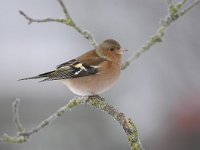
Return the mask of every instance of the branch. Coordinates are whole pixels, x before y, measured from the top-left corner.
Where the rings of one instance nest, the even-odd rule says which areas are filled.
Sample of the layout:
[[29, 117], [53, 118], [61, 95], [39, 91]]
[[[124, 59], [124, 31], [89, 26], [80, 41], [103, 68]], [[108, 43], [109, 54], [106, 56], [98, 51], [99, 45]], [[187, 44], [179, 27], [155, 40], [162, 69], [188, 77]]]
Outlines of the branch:
[[35, 23], [40, 23], [53, 22], [62, 23], [73, 28], [79, 33], [83, 36], [88, 40], [89, 40], [92, 45], [93, 45], [96, 50], [97, 54], [101, 57], [107, 59], [103, 54], [99, 48], [98, 49], [98, 44], [95, 39], [93, 35], [88, 31], [83, 29], [78, 25], [77, 25], [71, 17], [65, 5], [62, 0], [57, 0], [60, 5], [62, 8], [65, 15], [65, 18], [61, 19], [50, 18], [40, 19], [35, 19], [30, 17], [22, 11], [21, 10], [18, 12], [28, 20], [28, 24]]
[[15, 124], [18, 131], [19, 132], [23, 132], [24, 130], [24, 129], [21, 124], [19, 118], [18, 108], [20, 103], [20, 99], [18, 97], [13, 103], [13, 119]]
[[121, 69], [123, 70], [127, 68], [131, 63], [132, 62], [137, 59], [144, 53], [147, 51], [153, 46], [159, 42], [162, 42], [166, 32], [170, 25], [178, 19], [183, 16], [188, 12], [195, 6], [200, 3], [200, 0], [197, 0], [194, 2], [187, 8], [185, 10], [181, 11], [184, 5], [188, 0], [184, 0], [181, 2], [174, 4], [173, 5], [172, 0], [167, 0], [168, 8], [168, 15], [161, 20], [161, 24], [156, 33], [151, 36], [150, 37], [142, 47], [134, 54], [122, 64]]
[[70, 100], [68, 104], [62, 107], [58, 110], [52, 115], [43, 121], [37, 126], [29, 131], [25, 132], [25, 130], [19, 122], [18, 115], [18, 108], [17, 108], [20, 101], [17, 98], [13, 103], [13, 110], [14, 114], [15, 122], [18, 128], [19, 133], [15, 136], [10, 136], [6, 134], [4, 134], [2, 138], [0, 138], [1, 143], [2, 142], [9, 143], [23, 143], [28, 141], [33, 134], [38, 132], [49, 125], [51, 123], [56, 119], [61, 116], [68, 110], [70, 110], [80, 105], [85, 104], [89, 105], [97, 109], [99, 109], [105, 112], [106, 112], [114, 118], [123, 128], [128, 137], [129, 143], [130, 141], [130, 146], [132, 150], [138, 150], [142, 149], [142, 146], [140, 142], [138, 137], [138, 133], [137, 129], [135, 125], [130, 118], [125, 116], [124, 114], [120, 112], [115, 108], [107, 103], [104, 99], [98, 96], [90, 96], [88, 97], [75, 97], [74, 99]]

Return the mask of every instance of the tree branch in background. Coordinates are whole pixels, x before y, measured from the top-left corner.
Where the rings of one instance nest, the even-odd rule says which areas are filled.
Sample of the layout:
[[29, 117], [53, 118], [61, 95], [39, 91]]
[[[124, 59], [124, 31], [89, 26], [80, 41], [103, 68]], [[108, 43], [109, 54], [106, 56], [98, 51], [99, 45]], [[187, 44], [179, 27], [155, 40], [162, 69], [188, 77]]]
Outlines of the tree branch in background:
[[130, 64], [132, 62], [140, 57], [141, 55], [142, 54], [147, 51], [153, 46], [159, 42], [162, 42], [166, 32], [170, 25], [178, 19], [183, 16], [190, 10], [195, 6], [200, 3], [200, 0], [197, 0], [192, 3], [189, 7], [183, 10], [183, 8], [184, 4], [189, 0], [184, 0], [175, 4], [172, 3], [172, 0], [167, 0], [168, 8], [168, 15], [162, 19], [161, 20], [160, 26], [156, 32], [156, 33], [151, 36], [150, 37], [142, 47], [134, 54], [122, 64], [122, 70], [126, 69]]
[[28, 24], [35, 23], [40, 23], [53, 22], [62, 23], [73, 28], [82, 35], [88, 40], [90, 41], [90, 42], [96, 50], [97, 54], [101, 57], [107, 59], [109, 59], [103, 55], [102, 51], [98, 48], [98, 44], [95, 39], [93, 35], [88, 31], [83, 29], [78, 25], [77, 25], [71, 17], [65, 5], [62, 0], [57, 0], [62, 8], [65, 15], [65, 18], [63, 19], [48, 18], [42, 19], [34, 19], [30, 17], [22, 11], [21, 10], [18, 12], [28, 20]]
[[[18, 134], [15, 136], [9, 136], [6, 134], [3, 135], [3, 137], [0, 137], [0, 142], [11, 143], [24, 143], [35, 133], [46, 127], [53, 121], [57, 118], [61, 116], [68, 110], [76, 107], [82, 104], [87, 104], [94, 107], [94, 108], [99, 109], [106, 112], [119, 122], [119, 123], [123, 128], [128, 137], [130, 144], [132, 150], [139, 150], [143, 149], [138, 136], [138, 132], [136, 127], [129, 117], [127, 117], [112, 106], [105, 102], [101, 97], [95, 96], [91, 96], [89, 97], [77, 97], [73, 99], [66, 105], [62, 107], [55, 113], [48, 118], [43, 121], [36, 127], [26, 132], [25, 131], [20, 122], [18, 113], [19, 99], [16, 100], [13, 104], [13, 109], [14, 121], [18, 131]], [[155, 44], [162, 41], [168, 27], [176, 20], [184, 15], [188, 12], [195, 6], [200, 3], [200, 0], [194, 1], [187, 9], [183, 9], [184, 4], [189, 0], [184, 0], [181, 2], [174, 4], [173, 5], [172, 0], [167, 0], [168, 8], [168, 14], [165, 18], [161, 20], [161, 24], [156, 33], [150, 37], [144, 45], [134, 54], [127, 60], [122, 65], [122, 70], [127, 68], [130, 64], [133, 61], [140, 57], [140, 55], [149, 50]], [[66, 19], [55, 19], [51, 18], [41, 19], [34, 19], [28, 16], [23, 12], [19, 11], [21, 15], [22, 15], [29, 21], [28, 24], [35, 22], [39, 23], [50, 22], [55, 22], [62, 23], [68, 26], [72, 27], [87, 39], [91, 42], [91, 43], [96, 49], [98, 44], [92, 34], [78, 26], [73, 20], [69, 14], [62, 0], [57, 0], [61, 6], [65, 15]], [[104, 57], [98, 49], [97, 48], [97, 53], [102, 57]]]
[[20, 10], [19, 13], [23, 16], [29, 21], [28, 24], [35, 23], [40, 23], [53, 22], [62, 23], [73, 28], [82, 35], [88, 40], [89, 40], [94, 47], [98, 47], [96, 46], [98, 45], [95, 39], [92, 34], [88, 31], [83, 29], [74, 22], [74, 20], [73, 20], [68, 12], [66, 7], [62, 1], [63, 0], [57, 0], [61, 6], [65, 15], [66, 18], [60, 19], [51, 18], [39, 19], [34, 19], [25, 14], [24, 12]]

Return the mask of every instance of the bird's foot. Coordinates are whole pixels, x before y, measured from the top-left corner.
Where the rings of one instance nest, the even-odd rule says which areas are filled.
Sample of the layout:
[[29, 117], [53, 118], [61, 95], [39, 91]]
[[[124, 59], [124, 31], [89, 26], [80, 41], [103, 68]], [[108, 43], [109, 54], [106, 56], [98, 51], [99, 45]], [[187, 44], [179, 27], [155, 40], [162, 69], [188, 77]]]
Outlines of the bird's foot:
[[105, 99], [96, 94], [88, 96], [88, 100], [92, 100], [97, 99], [103, 101], [105, 101]]

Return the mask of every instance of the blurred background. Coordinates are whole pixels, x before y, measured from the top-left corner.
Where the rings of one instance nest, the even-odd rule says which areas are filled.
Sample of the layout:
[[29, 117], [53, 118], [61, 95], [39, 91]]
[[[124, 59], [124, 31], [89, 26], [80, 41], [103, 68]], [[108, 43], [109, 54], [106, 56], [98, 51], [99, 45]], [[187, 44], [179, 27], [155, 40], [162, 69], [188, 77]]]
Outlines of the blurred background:
[[[146, 150], [200, 150], [200, 144], [200, 31], [200, 5], [198, 5], [182, 18], [181, 18], [170, 27], [165, 37], [164, 42], [155, 46], [148, 52], [143, 55], [137, 60], [127, 69], [123, 71], [119, 80], [115, 86], [108, 92], [102, 95], [108, 102], [133, 119], [138, 128], [141, 140]], [[34, 18], [43, 18], [48, 17], [61, 18], [64, 16], [62, 10], [56, 0], [0, 0], [0, 98], [0, 134], [7, 133], [13, 135], [16, 133], [15, 127], [12, 121], [12, 103], [14, 99], [18, 97], [21, 99], [20, 111], [20, 118], [23, 125], [28, 129], [30, 129], [52, 114], [59, 108], [67, 103], [74, 95], [64, 85], [59, 82], [51, 82], [39, 83], [35, 80], [19, 82], [17, 80], [21, 78], [36, 75], [53, 69], [58, 65], [93, 48], [89, 42], [73, 29], [62, 24], [55, 23], [33, 24], [27, 26], [27, 21], [17, 11], [22, 10]], [[119, 41], [123, 47], [129, 50], [124, 56], [124, 60], [133, 53], [155, 32], [159, 25], [160, 18], [166, 15], [167, 11], [166, 1], [160, 0], [128, 0], [124, 1], [118, 0], [64, 0], [65, 3], [71, 15], [79, 25], [93, 33], [99, 43], [107, 38], [113, 38]], [[66, 112], [64, 116], [58, 119], [49, 126], [38, 133], [33, 135], [30, 142], [22, 144], [0, 144], [0, 150], [91, 150], [129, 150], [129, 144], [126, 136], [121, 126], [108, 115], [96, 109], [84, 105], [74, 109], [70, 112]]]

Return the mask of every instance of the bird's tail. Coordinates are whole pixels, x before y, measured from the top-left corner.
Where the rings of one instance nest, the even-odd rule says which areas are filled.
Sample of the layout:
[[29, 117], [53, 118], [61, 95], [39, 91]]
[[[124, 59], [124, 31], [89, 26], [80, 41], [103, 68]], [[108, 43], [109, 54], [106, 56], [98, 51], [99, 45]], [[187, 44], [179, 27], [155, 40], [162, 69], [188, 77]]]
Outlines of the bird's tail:
[[[52, 74], [53, 73], [56, 71], [49, 71], [51, 72], [44, 73], [36, 76], [24, 78], [17, 80], [19, 81], [32, 79], [36, 79], [45, 78], [49, 78]], [[41, 81], [46, 81], [46, 79], [45, 79]]]

